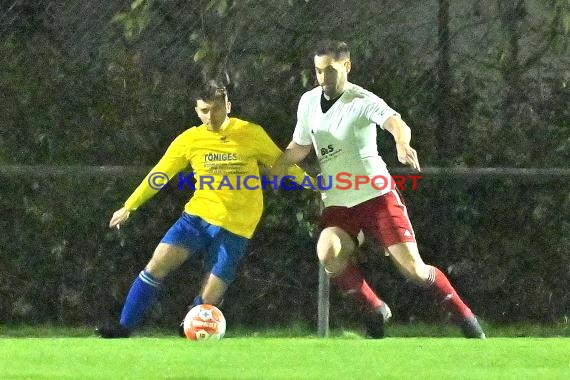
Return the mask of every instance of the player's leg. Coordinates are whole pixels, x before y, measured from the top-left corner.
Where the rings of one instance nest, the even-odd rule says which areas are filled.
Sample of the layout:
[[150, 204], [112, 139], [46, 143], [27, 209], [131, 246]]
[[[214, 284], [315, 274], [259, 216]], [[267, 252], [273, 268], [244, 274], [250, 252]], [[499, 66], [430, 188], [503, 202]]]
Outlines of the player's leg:
[[435, 296], [447, 309], [451, 311], [459, 322], [465, 336], [469, 338], [486, 338], [476, 318], [470, 308], [465, 304], [444, 273], [436, 267], [425, 264], [421, 258], [416, 244], [408, 242], [394, 245], [387, 247], [392, 260], [400, 271], [409, 279], [431, 290]]
[[[199, 295], [195, 297], [193, 303], [189, 308], [202, 304], [209, 304], [219, 306], [223, 300], [223, 297], [226, 291], [235, 278], [240, 263], [246, 253], [246, 249], [249, 239], [232, 233], [220, 227], [211, 225], [213, 226], [208, 227], [208, 232], [212, 238], [212, 242], [205, 253], [204, 260], [204, 265], [209, 271]], [[179, 325], [178, 332], [179, 336], [185, 337], [183, 326], [184, 320]]]
[[320, 261], [331, 280], [344, 294], [350, 296], [359, 303], [366, 306], [369, 311], [364, 313], [364, 322], [366, 326], [366, 335], [372, 338], [382, 338], [384, 335], [384, 323], [388, 321], [391, 317], [391, 310], [385, 302], [380, 299], [364, 278], [361, 269], [352, 261], [356, 247], [356, 239], [339, 227], [326, 227], [321, 233], [317, 245], [317, 253]]
[[161, 282], [171, 271], [177, 268], [189, 257], [190, 253], [186, 248], [168, 244], [160, 243], [156, 248], [151, 259], [143, 271], [140, 272], [133, 282], [128, 293], [121, 313], [119, 325], [98, 329], [96, 333], [105, 338], [115, 338], [128, 337], [133, 330], [138, 327], [147, 313], [154, 303], [158, 295], [161, 288]]
[[353, 259], [358, 243], [358, 238], [361, 229], [358, 217], [351, 208], [334, 206], [325, 208], [322, 213], [320, 221], [321, 232], [317, 244], [317, 252], [319, 260], [332, 281], [343, 293], [351, 296], [365, 305], [371, 310], [377, 311], [381, 309], [387, 320], [391, 315], [389, 308], [376, 294], [365, 280], [359, 267], [355, 264]]
[[212, 273], [210, 273], [205, 283], [202, 291], [200, 296], [202, 303], [215, 305], [219, 305], [223, 299], [223, 297], [228, 287], [227, 282], [223, 280], [219, 277]]
[[134, 281], [127, 296], [120, 318], [120, 324], [126, 327], [131, 331], [139, 326], [147, 312], [151, 308], [155, 301], [161, 288], [163, 279], [172, 271], [178, 268], [190, 255], [190, 251], [185, 247], [162, 243], [156, 247], [154, 254], [145, 268]]
[[132, 284], [127, 296], [122, 310], [119, 324], [114, 326], [98, 328], [97, 334], [106, 338], [115, 338], [128, 337], [133, 330], [139, 326], [148, 311], [154, 303], [160, 290], [162, 280], [172, 271], [180, 266], [192, 253], [201, 249], [207, 244], [208, 237], [201, 225], [202, 219], [184, 213], [178, 220], [167, 232], [156, 248], [151, 259], [145, 268], [137, 277]]
[[352, 296], [353, 298], [366, 305], [372, 310], [378, 310], [383, 309], [386, 313], [386, 320], [391, 316], [389, 309], [385, 303], [380, 299], [368, 284], [364, 278], [361, 269], [352, 261], [356, 246], [355, 239], [341, 228], [337, 227], [327, 227], [321, 233], [317, 245], [317, 253], [320, 261], [331, 280], [344, 294]]
[[317, 254], [320, 262], [323, 266], [325, 270], [332, 278], [336, 278], [346, 270], [350, 260], [356, 248], [356, 244], [353, 237], [339, 227], [327, 227], [321, 231], [317, 244]]
[[[432, 290], [434, 294], [461, 322], [466, 337], [485, 337], [474, 315], [457, 293], [445, 275], [437, 268], [424, 263], [419, 253], [411, 223], [408, 217], [406, 208], [397, 191], [392, 191], [369, 203], [366, 207], [374, 211], [375, 215], [373, 219], [377, 236], [399, 270], [407, 278]], [[366, 210], [360, 210], [363, 214]]]
[[213, 239], [212, 243], [209, 247], [204, 260], [206, 268], [209, 268], [209, 274], [205, 282], [200, 294], [203, 303], [217, 305], [221, 302], [226, 291], [229, 286], [234, 280], [241, 262], [246, 253], [247, 244], [249, 239], [235, 234], [223, 228], [215, 226], [211, 226], [209, 230]]

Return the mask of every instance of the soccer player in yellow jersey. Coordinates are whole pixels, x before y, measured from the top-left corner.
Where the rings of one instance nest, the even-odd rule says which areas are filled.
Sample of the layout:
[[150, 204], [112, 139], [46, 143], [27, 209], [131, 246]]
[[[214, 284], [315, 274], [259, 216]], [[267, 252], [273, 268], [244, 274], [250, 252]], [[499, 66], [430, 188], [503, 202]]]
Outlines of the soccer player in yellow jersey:
[[[163, 279], [192, 255], [200, 255], [209, 271], [201, 292], [194, 300], [194, 305], [205, 303], [214, 305], [220, 302], [228, 286], [234, 278], [238, 266], [246, 251], [246, 244], [253, 234], [262, 214], [263, 204], [262, 184], [258, 164], [270, 167], [282, 152], [259, 125], [228, 116], [231, 106], [224, 86], [211, 80], [196, 96], [195, 110], [203, 124], [185, 131], [174, 140], [164, 155], [119, 210], [114, 213], [109, 224], [110, 228], [117, 228], [128, 219], [129, 215], [159, 191], [167, 177], [172, 178], [191, 165], [196, 182], [194, 195], [185, 206], [183, 214], [171, 227], [157, 246], [151, 259], [132, 284], [122, 310], [119, 325], [98, 328], [96, 332], [103, 338], [122, 338], [130, 336], [131, 332], [139, 325], [156, 298]], [[288, 172], [301, 184], [308, 178], [298, 166], [292, 166]]]

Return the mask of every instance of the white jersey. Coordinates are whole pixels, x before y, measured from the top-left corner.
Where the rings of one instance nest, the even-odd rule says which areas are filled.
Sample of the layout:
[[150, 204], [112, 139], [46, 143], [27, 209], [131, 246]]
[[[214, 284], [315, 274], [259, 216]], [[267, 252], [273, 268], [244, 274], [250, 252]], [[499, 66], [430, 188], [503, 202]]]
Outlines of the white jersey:
[[347, 83], [344, 92], [326, 113], [322, 113], [321, 104], [322, 89], [318, 87], [306, 92], [300, 100], [297, 113], [297, 122], [292, 140], [299, 145], [308, 145], [313, 144], [319, 161], [322, 175], [326, 182], [332, 179], [332, 187], [322, 192], [322, 197], [326, 207], [333, 206], [342, 206], [351, 207], [391, 191], [389, 185], [380, 190], [370, 185], [362, 186], [357, 190], [354, 185], [345, 191], [337, 188], [337, 174], [343, 173], [345, 179], [357, 176], [380, 177], [387, 181], [390, 177], [385, 163], [379, 155], [376, 141], [377, 133], [376, 125], [382, 127], [387, 118], [398, 114], [376, 95], [352, 83]]

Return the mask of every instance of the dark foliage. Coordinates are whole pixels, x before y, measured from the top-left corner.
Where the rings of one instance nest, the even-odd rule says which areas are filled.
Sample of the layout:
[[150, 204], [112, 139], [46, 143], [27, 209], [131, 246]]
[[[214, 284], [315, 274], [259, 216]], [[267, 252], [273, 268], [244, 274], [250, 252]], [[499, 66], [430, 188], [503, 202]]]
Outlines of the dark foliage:
[[[290, 141], [299, 96], [314, 84], [310, 54], [315, 43], [324, 37], [345, 39], [352, 47], [353, 66], [350, 79], [378, 94], [401, 113], [413, 130], [413, 143], [424, 166], [567, 167], [570, 156], [570, 95], [568, 83], [568, 43], [570, 12], [566, 1], [443, 1], [439, 2], [378, 0], [359, 2], [344, 0], [234, 1], [230, 0], [101, 2], [92, 0], [53, 1], [9, 0], [0, 4], [0, 164], [97, 165], [147, 166], [155, 163], [174, 136], [198, 122], [187, 92], [204, 75], [220, 75], [228, 81], [235, 114], [262, 124], [281, 147]], [[137, 212], [128, 228], [113, 232], [106, 228], [110, 215], [130, 193], [145, 171], [103, 176], [85, 169], [61, 175], [26, 172], [0, 175], [0, 323], [47, 322], [66, 324], [93, 323], [117, 314], [132, 279], [145, 264], [165, 229], [177, 218], [189, 194], [168, 190]], [[530, 183], [516, 178], [485, 177], [458, 183], [458, 178], [440, 176], [424, 179], [418, 192], [406, 192], [424, 260], [443, 268], [478, 314], [491, 321], [556, 321], [566, 318], [569, 309], [570, 239], [568, 180], [563, 178]], [[256, 325], [316, 320], [317, 261], [310, 232], [318, 209], [310, 195], [302, 193], [267, 194], [265, 217], [250, 246], [250, 253], [223, 307], [231, 322]], [[383, 256], [369, 251], [366, 265], [374, 284], [394, 307], [398, 320], [441, 319], [441, 312], [419, 289], [403, 281]], [[174, 325], [200, 285], [201, 276], [196, 263], [187, 263], [167, 280], [165, 295], [150, 320], [166, 326]], [[355, 319], [350, 305], [333, 292], [333, 324]], [[389, 165], [397, 163], [392, 140], [382, 131], [378, 138], [379, 150]]]

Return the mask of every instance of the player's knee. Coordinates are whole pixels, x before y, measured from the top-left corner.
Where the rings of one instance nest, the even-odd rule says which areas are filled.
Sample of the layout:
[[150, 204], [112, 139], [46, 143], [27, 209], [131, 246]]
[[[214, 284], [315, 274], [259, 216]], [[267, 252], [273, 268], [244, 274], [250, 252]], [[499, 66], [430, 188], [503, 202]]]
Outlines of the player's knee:
[[355, 246], [353, 239], [345, 232], [335, 227], [330, 227], [323, 230], [320, 235], [317, 245], [317, 253], [320, 261], [323, 262], [329, 261], [335, 258], [344, 258], [345, 260], [353, 253]]
[[320, 262], [324, 264], [325, 262], [329, 261], [333, 258], [335, 257], [334, 251], [328, 246], [323, 246], [320, 244], [318, 244], [317, 249], [317, 255], [319, 259]]
[[348, 263], [348, 258], [346, 257], [336, 255], [330, 251], [323, 251], [319, 252], [319, 260], [321, 264], [329, 275], [334, 276], [342, 272], [346, 267]]
[[326, 249], [322, 249], [318, 250], [318, 257], [320, 262], [329, 274], [334, 275], [342, 271], [346, 267], [347, 263], [347, 259], [342, 256], [336, 255], [333, 249], [328, 248]]
[[404, 269], [404, 273], [408, 279], [414, 282], [419, 285], [423, 285], [427, 283], [429, 276], [429, 272], [428, 268], [425, 264], [421, 263], [413, 263]]
[[189, 252], [183, 248], [165, 244], [159, 244], [155, 250], [151, 259], [145, 269], [154, 277], [158, 279], [162, 279], [179, 266], [188, 258]]
[[329, 276], [334, 277], [339, 274], [343, 273], [348, 264], [348, 260], [338, 260], [335, 259], [324, 262], [322, 260], [321, 263], [324, 267], [325, 271]]

